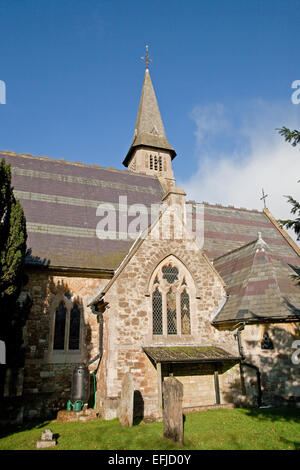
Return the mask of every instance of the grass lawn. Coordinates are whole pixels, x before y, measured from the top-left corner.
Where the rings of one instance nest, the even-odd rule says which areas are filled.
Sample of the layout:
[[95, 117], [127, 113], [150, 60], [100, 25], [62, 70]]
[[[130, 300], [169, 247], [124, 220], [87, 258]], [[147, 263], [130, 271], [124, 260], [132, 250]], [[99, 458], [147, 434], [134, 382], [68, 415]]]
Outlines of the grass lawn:
[[178, 450], [182, 449], [187, 450], [293, 450], [300, 449], [300, 409], [290, 408], [269, 408], [267, 409], [238, 409], [210, 410], [195, 414], [186, 415], [184, 426], [184, 437], [185, 445], [182, 447], [163, 439], [163, 422], [147, 424], [141, 422], [130, 428], [121, 428], [117, 419], [110, 421], [96, 420], [84, 423], [61, 423], [54, 420], [41, 423], [30, 424], [1, 431], [0, 438], [0, 450], [34, 450], [36, 442], [40, 437], [43, 430], [49, 428], [54, 434], [58, 444], [53, 450]]

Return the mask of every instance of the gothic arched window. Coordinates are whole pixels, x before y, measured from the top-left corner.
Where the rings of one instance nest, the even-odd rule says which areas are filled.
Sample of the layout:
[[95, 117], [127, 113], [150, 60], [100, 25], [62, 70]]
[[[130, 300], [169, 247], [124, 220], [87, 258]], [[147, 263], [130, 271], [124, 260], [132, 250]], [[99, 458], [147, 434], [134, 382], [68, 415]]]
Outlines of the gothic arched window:
[[152, 286], [152, 331], [153, 335], [191, 335], [191, 311], [190, 302], [191, 280], [187, 282], [187, 269], [172, 260], [161, 265], [155, 274]]
[[152, 300], [153, 318], [153, 334], [155, 335], [159, 335], [163, 334], [163, 327], [162, 306], [162, 295], [158, 288], [159, 287], [157, 287], [153, 294]]
[[185, 288], [181, 293], [181, 303], [180, 301], [181, 309], [181, 328], [182, 334], [190, 334], [191, 332], [190, 317], [190, 306], [189, 295], [186, 290]]
[[66, 295], [59, 295], [52, 305], [51, 309], [54, 315], [53, 336], [52, 343], [53, 347], [53, 351], [80, 351], [80, 339], [81, 317], [81, 310], [77, 302], [73, 303]]
[[80, 331], [80, 311], [77, 303], [76, 302], [70, 313], [70, 318], [69, 339], [69, 350], [77, 350], [79, 349]]
[[54, 339], [53, 345], [53, 349], [59, 350], [63, 350], [65, 346], [65, 338], [66, 316], [66, 308], [64, 303], [62, 300], [56, 310], [55, 315]]

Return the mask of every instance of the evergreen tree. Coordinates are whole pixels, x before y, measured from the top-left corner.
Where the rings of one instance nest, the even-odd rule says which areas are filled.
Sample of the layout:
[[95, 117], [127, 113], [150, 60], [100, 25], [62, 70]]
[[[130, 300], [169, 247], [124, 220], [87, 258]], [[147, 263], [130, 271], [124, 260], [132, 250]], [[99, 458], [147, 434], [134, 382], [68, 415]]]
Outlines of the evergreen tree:
[[[5, 341], [6, 347], [6, 361], [8, 366], [15, 367], [20, 367], [20, 356], [19, 352], [22, 341], [21, 336], [21, 328], [24, 324], [23, 315], [17, 300], [21, 291], [24, 274], [23, 270], [25, 261], [26, 251], [26, 243], [27, 237], [25, 216], [19, 201], [15, 199], [11, 182], [11, 174], [10, 165], [5, 163], [4, 158], [0, 163], [0, 326], [0, 339]], [[0, 384], [0, 397], [3, 386], [3, 370], [2, 372], [2, 384]]]
[[[298, 201], [291, 196], [287, 195], [288, 203], [292, 204], [291, 214], [296, 215], [296, 219], [278, 220], [282, 227], [289, 229], [293, 229], [297, 236], [297, 240], [300, 240], [300, 205]], [[297, 146], [300, 142], [300, 131], [296, 130], [291, 131], [291, 130], [285, 127], [281, 127], [283, 128], [277, 129], [282, 136], [283, 136], [287, 142], [291, 143], [292, 146]]]
[[[289, 229], [293, 229], [297, 236], [297, 240], [300, 240], [300, 203], [295, 199], [289, 195], [285, 196], [290, 204], [292, 205], [291, 214], [296, 215], [296, 218], [283, 220], [282, 219], [278, 220], [281, 226]], [[297, 146], [300, 142], [300, 131], [296, 130], [291, 131], [291, 130], [285, 127], [281, 127], [283, 128], [277, 129], [280, 134], [285, 137], [285, 141], [289, 142], [293, 146]], [[300, 267], [294, 267], [296, 274], [291, 277], [296, 280], [298, 285], [300, 285]]]

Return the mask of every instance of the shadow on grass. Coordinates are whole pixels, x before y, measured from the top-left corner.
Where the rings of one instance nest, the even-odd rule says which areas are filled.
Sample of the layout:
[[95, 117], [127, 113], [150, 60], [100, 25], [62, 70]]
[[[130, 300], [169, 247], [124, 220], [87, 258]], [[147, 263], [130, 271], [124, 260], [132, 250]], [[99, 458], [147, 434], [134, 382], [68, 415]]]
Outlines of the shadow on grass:
[[27, 422], [21, 425], [9, 425], [4, 427], [0, 427], [0, 439], [8, 436], [14, 434], [16, 434], [20, 432], [29, 431], [33, 429], [41, 429], [45, 427], [52, 422], [50, 421], [40, 421], [32, 420], [34, 421]]
[[289, 447], [292, 450], [300, 450], [300, 441], [292, 441], [287, 439], [283, 437], [280, 437], [280, 442], [286, 444], [289, 450]]
[[280, 408], [264, 408], [246, 409], [246, 415], [260, 420], [265, 420], [274, 422], [275, 421], [280, 421], [293, 422], [300, 423], [300, 408], [292, 407], [284, 407]]

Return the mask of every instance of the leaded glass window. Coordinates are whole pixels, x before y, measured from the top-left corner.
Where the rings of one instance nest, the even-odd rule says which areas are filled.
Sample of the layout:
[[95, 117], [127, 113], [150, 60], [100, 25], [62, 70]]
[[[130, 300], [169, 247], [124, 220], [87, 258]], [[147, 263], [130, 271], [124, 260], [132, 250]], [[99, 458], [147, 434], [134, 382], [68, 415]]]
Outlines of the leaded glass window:
[[170, 264], [167, 266], [165, 266], [162, 268], [163, 278], [166, 279], [169, 284], [173, 284], [178, 278], [178, 269]]
[[55, 314], [54, 340], [53, 349], [58, 350], [64, 350], [65, 342], [65, 337], [66, 315], [66, 308], [63, 302], [61, 302], [58, 307]]
[[190, 328], [190, 307], [189, 296], [185, 289], [181, 294], [180, 305], [181, 303], [181, 333], [184, 334], [189, 334], [191, 333]]
[[191, 277], [186, 269], [173, 261], [171, 256], [171, 261], [166, 263], [154, 273], [152, 283], [152, 331], [153, 335], [191, 335], [191, 289], [193, 289], [191, 282]]
[[52, 310], [54, 318], [53, 330], [51, 332], [51, 340], [53, 347], [53, 351], [62, 351], [66, 352], [71, 351], [79, 351], [81, 347], [80, 335], [81, 329], [81, 311], [79, 302], [72, 303], [70, 300], [70, 296], [65, 294], [61, 296], [61, 300], [56, 300]]
[[170, 288], [167, 294], [167, 331], [169, 335], [176, 334], [177, 334], [176, 310], [176, 295], [172, 288]]
[[157, 287], [155, 291], [153, 294], [152, 305], [153, 303], [153, 334], [156, 335], [162, 335], [163, 333], [163, 324], [162, 299], [162, 295], [160, 291], [159, 291]]
[[75, 304], [72, 309], [70, 313], [70, 319], [69, 340], [69, 350], [78, 350], [79, 348], [80, 332], [80, 312], [79, 308], [77, 304]]

